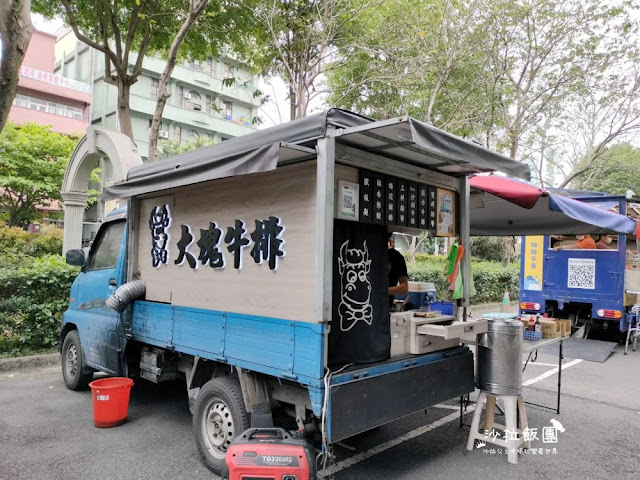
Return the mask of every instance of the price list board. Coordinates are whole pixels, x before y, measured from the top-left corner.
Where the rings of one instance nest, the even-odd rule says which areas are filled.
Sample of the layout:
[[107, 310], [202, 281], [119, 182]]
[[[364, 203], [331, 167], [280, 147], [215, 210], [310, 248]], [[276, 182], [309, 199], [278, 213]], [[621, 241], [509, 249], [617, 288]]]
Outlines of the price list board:
[[415, 182], [400, 178], [366, 170], [359, 170], [359, 193], [360, 197], [359, 206], [360, 210], [359, 217], [361, 222], [397, 226], [401, 226], [435, 231], [437, 226], [437, 187]]

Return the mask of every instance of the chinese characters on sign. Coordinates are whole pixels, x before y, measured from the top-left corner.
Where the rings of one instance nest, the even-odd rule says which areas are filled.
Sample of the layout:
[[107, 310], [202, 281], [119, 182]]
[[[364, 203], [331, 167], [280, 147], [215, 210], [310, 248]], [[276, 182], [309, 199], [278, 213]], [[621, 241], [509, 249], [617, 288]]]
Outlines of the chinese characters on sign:
[[91, 94], [92, 90], [91, 86], [88, 84], [64, 77], [59, 76], [48, 72], [45, 72], [25, 66], [21, 66], [19, 70], [19, 75], [41, 81], [53, 85], [55, 85], [81, 92]]
[[[236, 219], [234, 226], [227, 227], [226, 236], [221, 228], [214, 222], [210, 222], [208, 228], [200, 230], [199, 238], [195, 243], [199, 249], [197, 260], [194, 254], [189, 251], [195, 240], [189, 225], [181, 224], [181, 237], [176, 243], [178, 254], [173, 264], [182, 265], [186, 261], [190, 268], [196, 269], [199, 261], [203, 265], [208, 265], [215, 269], [225, 268], [225, 259], [221, 242], [226, 242], [227, 251], [233, 255], [234, 261], [234, 268], [240, 270], [242, 266], [242, 249], [250, 245], [251, 241], [246, 236], [247, 232], [244, 221]], [[283, 257], [285, 253], [282, 248], [284, 241], [282, 237], [285, 229], [279, 217], [271, 216], [264, 220], [255, 220], [255, 228], [250, 237], [254, 244], [250, 254], [255, 263], [259, 264], [266, 260], [270, 269], [276, 271], [279, 257]], [[169, 262], [169, 229], [172, 220], [168, 205], [154, 206], [149, 217], [149, 224], [152, 240], [151, 257], [153, 268]]]
[[543, 246], [544, 236], [525, 236], [525, 241], [524, 281], [524, 290], [541, 291], [542, 287], [543, 259]]
[[[564, 433], [566, 430], [558, 420], [553, 418], [550, 420], [551, 426], [546, 426], [542, 428], [542, 438], [539, 437], [539, 429], [526, 427], [522, 431], [505, 429], [502, 433], [495, 429], [484, 431], [484, 440], [477, 443], [476, 448], [482, 448], [484, 453], [493, 454], [507, 454], [511, 451], [521, 454], [524, 453], [536, 455], [551, 454], [557, 454], [557, 448], [538, 448], [534, 446], [523, 448], [521, 447], [509, 449], [504, 447], [505, 442], [514, 441], [522, 441], [526, 442], [541, 441], [545, 444], [558, 444], [559, 433]], [[485, 448], [488, 443], [493, 443], [504, 448]]]
[[445, 220], [452, 226], [446, 225], [446, 235], [450, 235], [455, 229], [455, 192], [441, 189], [428, 185], [365, 170], [359, 170], [360, 211], [359, 220], [366, 223], [393, 225], [432, 230], [436, 230], [438, 217], [437, 198], [438, 190], [449, 195], [449, 201], [448, 208], [442, 207], [447, 215]]

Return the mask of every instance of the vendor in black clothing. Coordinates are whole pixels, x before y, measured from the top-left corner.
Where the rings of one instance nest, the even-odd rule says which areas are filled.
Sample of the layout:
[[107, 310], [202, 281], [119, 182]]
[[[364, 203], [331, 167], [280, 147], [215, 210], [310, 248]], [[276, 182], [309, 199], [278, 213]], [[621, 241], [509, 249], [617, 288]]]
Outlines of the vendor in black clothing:
[[408, 274], [405, 260], [402, 254], [395, 249], [395, 243], [391, 233], [389, 233], [388, 242], [388, 268], [389, 290], [389, 307], [392, 307], [395, 295], [402, 295], [408, 293]]

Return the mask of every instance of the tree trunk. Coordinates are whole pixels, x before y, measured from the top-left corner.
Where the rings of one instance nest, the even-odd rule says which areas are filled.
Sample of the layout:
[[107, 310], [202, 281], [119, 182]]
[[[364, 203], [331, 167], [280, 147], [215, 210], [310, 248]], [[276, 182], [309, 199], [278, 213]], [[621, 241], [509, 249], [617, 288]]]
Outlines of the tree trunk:
[[118, 77], [117, 81], [118, 95], [118, 102], [117, 106], [118, 115], [119, 131], [130, 138], [135, 143], [132, 126], [131, 113], [129, 104], [130, 92], [130, 85]]
[[8, 4], [4, 5], [0, 8], [0, 36], [2, 40], [2, 47], [0, 69], [0, 130], [1, 132], [7, 119], [16, 93], [19, 77], [19, 69], [21, 65], [34, 29], [30, 19], [31, 0], [8, 0]]
[[190, 5], [189, 13], [177, 34], [174, 38], [170, 47], [166, 65], [159, 81], [158, 90], [158, 96], [149, 134], [149, 146], [148, 161], [155, 161], [157, 157], [158, 134], [163, 112], [170, 95], [167, 90], [167, 86], [177, 61], [177, 57], [180, 47], [189, 31], [197, 19], [204, 10], [210, 0], [191, 0]]

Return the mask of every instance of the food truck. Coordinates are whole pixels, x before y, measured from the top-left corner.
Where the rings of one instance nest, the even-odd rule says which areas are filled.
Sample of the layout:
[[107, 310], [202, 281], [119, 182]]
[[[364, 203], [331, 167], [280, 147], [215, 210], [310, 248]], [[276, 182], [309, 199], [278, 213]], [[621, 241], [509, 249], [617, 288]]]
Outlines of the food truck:
[[[155, 383], [178, 378], [185, 381], [196, 443], [207, 466], [219, 473], [231, 441], [274, 406], [284, 407], [295, 419], [299, 428], [321, 432], [325, 455], [333, 443], [474, 390], [473, 354], [462, 341], [486, 330], [486, 321], [468, 319], [470, 256], [463, 256], [460, 267], [465, 293], [453, 315], [416, 316], [406, 312], [389, 313], [387, 239], [389, 231], [457, 237], [461, 245], [469, 246], [469, 175], [499, 170], [513, 176], [528, 177], [527, 166], [406, 116], [378, 122], [345, 110], [331, 110], [221, 143], [130, 169], [126, 181], [109, 187], [104, 196], [127, 203], [106, 217], [86, 259], [81, 250], [67, 251], [67, 261], [83, 268], [73, 284], [61, 331], [63, 376], [68, 389], [85, 389], [95, 371], [141, 378]], [[406, 340], [391, 344], [391, 328]]]
[[[573, 331], [582, 328], [579, 333], [586, 339], [595, 326], [627, 333], [629, 309], [640, 301], [640, 264], [636, 234], [618, 235], [602, 235], [583, 231], [568, 235], [533, 235], [522, 237], [519, 311], [524, 314], [545, 314], [549, 316], [571, 319]], [[584, 192], [568, 191], [562, 194], [605, 211], [616, 212], [636, 220], [640, 215], [640, 204], [637, 199], [595, 192]]]

